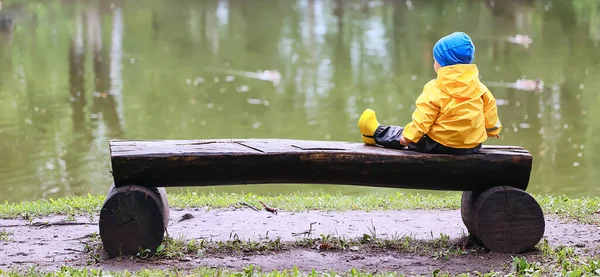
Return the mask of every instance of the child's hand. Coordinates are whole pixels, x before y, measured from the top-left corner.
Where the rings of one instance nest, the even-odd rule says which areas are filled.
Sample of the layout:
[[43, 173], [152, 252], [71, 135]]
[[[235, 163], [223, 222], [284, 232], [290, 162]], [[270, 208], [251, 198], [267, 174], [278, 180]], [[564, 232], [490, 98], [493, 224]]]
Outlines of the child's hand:
[[404, 146], [408, 146], [409, 142], [407, 141], [406, 140], [402, 135], [400, 138], [400, 144]]
[[500, 138], [499, 134], [494, 135], [491, 136], [489, 137]]

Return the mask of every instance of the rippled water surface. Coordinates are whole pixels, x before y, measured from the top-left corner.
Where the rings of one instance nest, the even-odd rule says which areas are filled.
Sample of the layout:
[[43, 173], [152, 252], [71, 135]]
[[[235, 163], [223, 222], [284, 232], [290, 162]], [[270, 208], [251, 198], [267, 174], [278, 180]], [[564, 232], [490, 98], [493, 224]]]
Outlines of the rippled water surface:
[[[572, 196], [600, 196], [597, 168], [600, 156], [599, 44], [600, 40], [600, 5], [598, 1], [479, 1], [475, 0], [369, 1], [312, 0], [308, 1], [185, 0], [175, 1], [63, 1], [2, 1], [0, 17], [0, 201], [18, 201], [60, 196], [106, 193], [111, 182], [108, 142], [111, 138], [145, 139], [276, 138], [360, 141], [356, 123], [360, 112], [367, 107], [375, 109], [381, 123], [403, 125], [409, 121], [415, 100], [425, 83], [433, 77], [431, 48], [440, 37], [457, 30], [468, 32], [476, 44], [476, 60], [483, 79], [498, 99], [500, 117], [505, 127], [501, 138], [487, 143], [525, 146], [535, 156], [530, 188], [533, 193], [566, 194]], [[345, 186], [291, 185], [257, 185], [208, 188], [209, 191], [240, 191], [266, 194], [296, 191], [320, 191], [359, 194], [371, 191], [396, 192], [392, 190]]]

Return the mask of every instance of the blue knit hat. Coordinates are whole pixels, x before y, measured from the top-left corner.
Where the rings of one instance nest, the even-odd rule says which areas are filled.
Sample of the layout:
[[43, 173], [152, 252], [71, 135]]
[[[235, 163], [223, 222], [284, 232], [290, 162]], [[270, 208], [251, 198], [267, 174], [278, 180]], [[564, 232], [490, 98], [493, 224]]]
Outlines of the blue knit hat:
[[458, 64], [470, 64], [474, 59], [475, 47], [470, 37], [463, 32], [455, 32], [442, 38], [437, 42], [433, 48], [433, 55], [435, 59], [442, 67]]

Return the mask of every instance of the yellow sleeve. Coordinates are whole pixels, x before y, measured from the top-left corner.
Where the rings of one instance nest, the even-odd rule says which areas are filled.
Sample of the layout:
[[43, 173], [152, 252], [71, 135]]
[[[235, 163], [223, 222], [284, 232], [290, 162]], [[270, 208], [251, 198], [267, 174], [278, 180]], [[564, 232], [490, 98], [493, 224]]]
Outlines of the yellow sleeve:
[[494, 97], [491, 92], [488, 90], [482, 95], [484, 107], [485, 123], [486, 132], [488, 136], [495, 136], [499, 134], [502, 128], [502, 125], [498, 117], [496, 101]]
[[417, 143], [423, 135], [427, 133], [437, 117], [441, 107], [438, 105], [433, 91], [426, 85], [423, 91], [416, 101], [416, 108], [412, 115], [412, 121], [405, 126], [403, 133], [403, 137], [409, 142]]

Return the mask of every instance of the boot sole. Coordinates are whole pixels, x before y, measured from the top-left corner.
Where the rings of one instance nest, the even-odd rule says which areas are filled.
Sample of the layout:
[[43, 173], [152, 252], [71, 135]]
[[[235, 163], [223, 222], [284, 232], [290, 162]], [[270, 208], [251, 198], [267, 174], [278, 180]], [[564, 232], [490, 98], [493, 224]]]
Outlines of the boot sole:
[[361, 116], [359, 119], [358, 126], [360, 131], [362, 135], [362, 139], [365, 144], [374, 145], [376, 144], [375, 140], [373, 139], [373, 135], [375, 131], [369, 133], [367, 129], [367, 123], [371, 120], [376, 120], [375, 116], [375, 112], [370, 110], [366, 110]]

